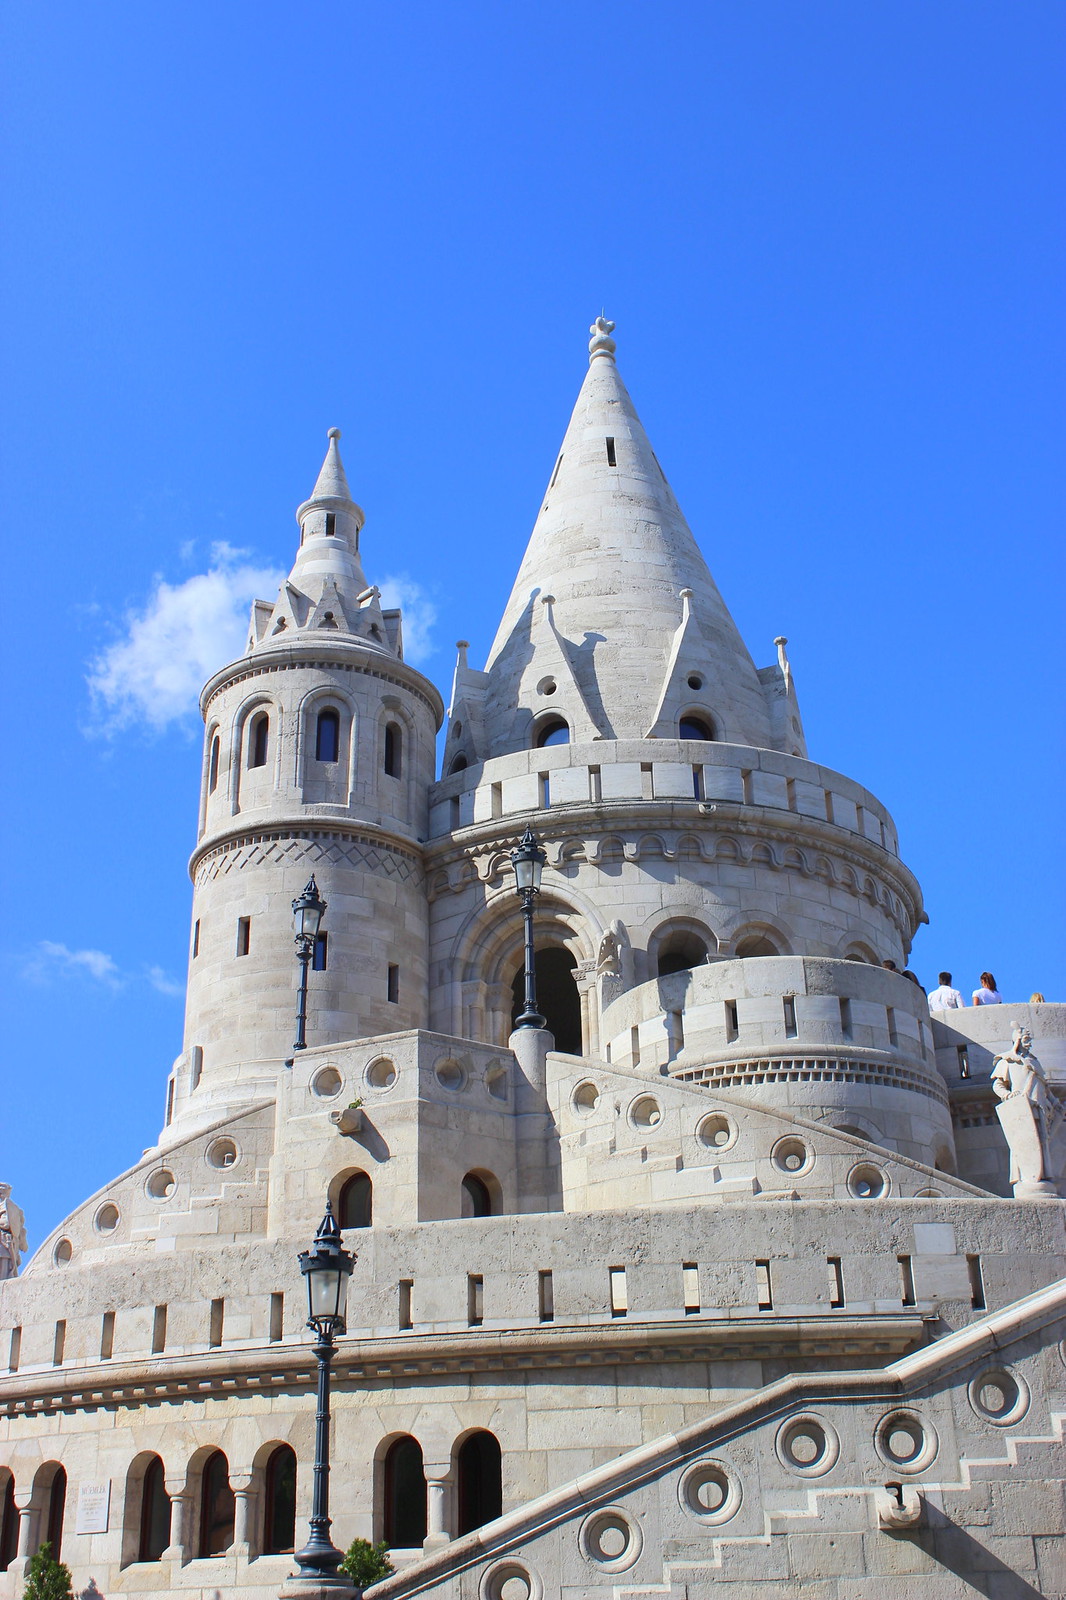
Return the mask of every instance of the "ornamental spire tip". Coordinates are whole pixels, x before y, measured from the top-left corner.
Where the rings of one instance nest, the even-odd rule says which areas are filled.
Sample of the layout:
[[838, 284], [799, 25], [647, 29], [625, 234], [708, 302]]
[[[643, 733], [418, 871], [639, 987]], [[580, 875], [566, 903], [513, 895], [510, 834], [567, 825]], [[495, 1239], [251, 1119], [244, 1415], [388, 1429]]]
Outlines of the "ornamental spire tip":
[[605, 357], [612, 360], [617, 344], [610, 336], [614, 331], [616, 324], [601, 313], [590, 327], [591, 339], [589, 343], [590, 363], [598, 357]]

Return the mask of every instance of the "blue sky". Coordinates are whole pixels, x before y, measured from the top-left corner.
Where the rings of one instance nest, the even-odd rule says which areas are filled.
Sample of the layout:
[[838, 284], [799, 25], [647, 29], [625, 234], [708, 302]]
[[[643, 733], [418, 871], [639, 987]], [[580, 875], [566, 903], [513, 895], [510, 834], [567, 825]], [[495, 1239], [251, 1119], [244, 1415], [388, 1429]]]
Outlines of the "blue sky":
[[168, 1067], [179, 1048], [199, 760], [196, 684], [239, 641], [247, 595], [292, 560], [295, 506], [311, 490], [330, 424], [342, 426], [348, 476], [368, 518], [362, 549], [371, 581], [390, 579], [420, 629], [421, 666], [447, 691], [456, 637], [484, 659], [584, 370], [588, 323], [602, 305], [617, 320], [620, 367], [711, 568], [760, 665], [787, 633], [812, 756], [862, 781], [889, 805], [930, 910], [912, 959], [927, 985], [945, 963], [968, 990], [989, 964], [1009, 997], [1066, 997], [1061, 906], [1063, 386], [1062, 57], [1066, 17], [1059, 3], [706, 0], [702, 3], [315, 3], [12, 3], [3, 9], [2, 512], [6, 529], [9, 753], [1, 1176], [12, 1182], [36, 1240], [156, 1139]]

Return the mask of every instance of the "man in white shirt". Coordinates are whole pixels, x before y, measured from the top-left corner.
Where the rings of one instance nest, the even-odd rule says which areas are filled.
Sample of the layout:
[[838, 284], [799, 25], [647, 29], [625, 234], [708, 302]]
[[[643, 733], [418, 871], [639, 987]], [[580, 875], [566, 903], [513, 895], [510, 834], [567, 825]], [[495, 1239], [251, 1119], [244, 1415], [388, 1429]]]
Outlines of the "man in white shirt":
[[950, 972], [939, 972], [939, 986], [929, 994], [928, 999], [930, 1011], [960, 1008], [964, 1008], [965, 1002], [960, 992], [951, 986], [952, 976]]

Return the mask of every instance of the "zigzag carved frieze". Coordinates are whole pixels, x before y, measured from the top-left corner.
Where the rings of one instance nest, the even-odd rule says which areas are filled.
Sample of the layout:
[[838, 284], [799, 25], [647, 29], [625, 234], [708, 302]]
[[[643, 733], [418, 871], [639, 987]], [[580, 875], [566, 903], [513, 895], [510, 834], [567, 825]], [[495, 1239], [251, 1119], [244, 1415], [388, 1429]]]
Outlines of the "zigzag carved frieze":
[[[564, 874], [568, 867], [586, 864], [594, 867], [624, 862], [638, 864], [643, 859], [764, 867], [826, 882], [830, 887], [843, 889], [884, 910], [891, 917], [902, 923], [905, 913], [900, 897], [866, 871], [859, 872], [848, 864], [833, 860], [824, 850], [811, 851], [762, 839], [752, 841], [740, 834], [683, 832], [673, 836], [658, 830], [627, 836], [612, 835], [588, 839], [577, 835], [543, 839], [551, 867]], [[505, 881], [511, 869], [508, 851], [495, 845], [482, 851], [475, 850], [433, 872], [428, 884], [431, 900], [447, 892], [459, 893], [471, 880], [489, 884]]]
[[339, 833], [316, 833], [312, 835], [282, 832], [238, 837], [208, 853], [197, 865], [195, 879], [197, 888], [233, 871], [266, 864], [346, 865], [390, 877], [398, 882], [420, 884], [423, 877], [421, 864], [416, 858], [384, 845], [382, 841]]

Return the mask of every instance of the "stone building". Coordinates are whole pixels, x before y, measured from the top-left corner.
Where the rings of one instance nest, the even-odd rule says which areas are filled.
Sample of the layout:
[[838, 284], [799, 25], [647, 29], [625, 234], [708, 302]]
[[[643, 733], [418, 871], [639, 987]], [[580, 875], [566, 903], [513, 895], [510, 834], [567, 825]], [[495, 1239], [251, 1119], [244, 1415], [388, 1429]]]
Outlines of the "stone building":
[[[300, 506], [297, 560], [275, 601], [254, 604], [245, 653], [206, 684], [185, 1042], [166, 1087], [165, 1126], [142, 1160], [76, 1209], [0, 1293], [0, 1600], [19, 1594], [27, 1557], [49, 1537], [83, 1589], [108, 1595], [275, 1596], [309, 1512], [314, 1376], [297, 1261], [331, 1199], [357, 1259], [335, 1368], [332, 1496], [335, 1538], [387, 1538], [399, 1569], [379, 1593], [505, 1600], [600, 1596], [776, 1599], [783, 1583], [813, 1599], [1066, 1596], [1062, 1456], [1066, 1390], [1066, 1266], [1057, 1081], [1066, 1083], [1066, 1005], [1006, 1005], [934, 1015], [904, 969], [923, 901], [882, 801], [809, 755], [784, 638], [758, 668], [728, 613], [617, 371], [611, 323], [593, 325], [589, 368], [484, 671], [459, 646], [440, 777], [433, 752], [446, 709], [436, 687], [403, 660], [402, 620], [368, 579], [336, 429], [312, 496]], [[549, 1027], [517, 1029], [523, 945], [509, 856], [529, 822], [548, 852], [536, 917], [538, 995]], [[310, 971], [309, 1049], [292, 1051], [295, 975], [290, 904], [313, 873], [328, 907]]]

